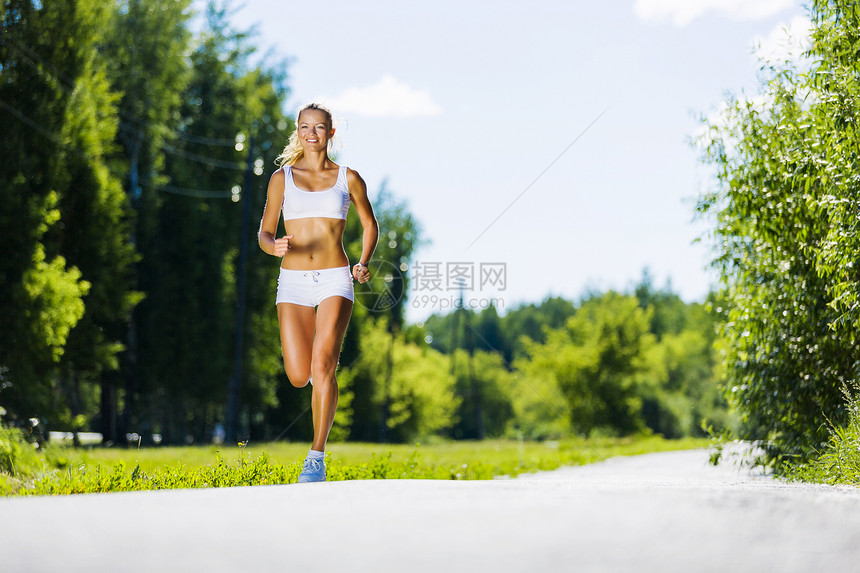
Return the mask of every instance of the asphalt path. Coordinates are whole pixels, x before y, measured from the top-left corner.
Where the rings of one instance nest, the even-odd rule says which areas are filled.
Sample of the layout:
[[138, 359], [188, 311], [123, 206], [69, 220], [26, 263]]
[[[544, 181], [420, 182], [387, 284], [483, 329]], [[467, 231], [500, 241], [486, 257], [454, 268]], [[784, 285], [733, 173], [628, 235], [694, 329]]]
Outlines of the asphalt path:
[[711, 467], [706, 449], [610, 459], [606, 462], [507, 479], [484, 481], [381, 480], [232, 488], [0, 499], [0, 572], [161, 572], [328, 571], [341, 572], [542, 571], [731, 572], [855, 572], [860, 570], [860, 489], [781, 482], [728, 463]]

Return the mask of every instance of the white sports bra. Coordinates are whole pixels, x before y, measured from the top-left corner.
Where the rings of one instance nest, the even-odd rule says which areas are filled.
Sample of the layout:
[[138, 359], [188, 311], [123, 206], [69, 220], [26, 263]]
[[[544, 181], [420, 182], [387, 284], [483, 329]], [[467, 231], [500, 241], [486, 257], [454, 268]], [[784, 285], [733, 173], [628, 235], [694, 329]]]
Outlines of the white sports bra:
[[350, 198], [347, 181], [347, 170], [346, 166], [340, 166], [337, 180], [334, 186], [327, 190], [321, 191], [305, 191], [297, 188], [293, 180], [291, 166], [284, 166], [285, 184], [283, 206], [283, 217], [285, 221], [296, 219], [314, 217], [346, 219], [350, 203]]

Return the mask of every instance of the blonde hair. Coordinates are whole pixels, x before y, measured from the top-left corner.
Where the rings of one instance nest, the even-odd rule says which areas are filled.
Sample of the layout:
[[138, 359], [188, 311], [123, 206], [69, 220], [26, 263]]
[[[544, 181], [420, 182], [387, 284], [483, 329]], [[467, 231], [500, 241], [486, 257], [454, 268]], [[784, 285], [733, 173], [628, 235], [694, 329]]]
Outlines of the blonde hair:
[[[276, 157], [275, 162], [280, 167], [287, 165], [293, 165], [302, 158], [304, 151], [299, 141], [298, 134], [298, 124], [296, 128], [290, 136], [288, 143], [280, 155]], [[316, 103], [309, 103], [300, 109], [296, 117], [297, 123], [302, 113], [306, 110], [314, 110], [322, 112], [326, 115], [329, 131], [333, 126], [333, 117], [331, 111], [323, 105]], [[329, 139], [329, 147], [331, 148], [333, 140]]]

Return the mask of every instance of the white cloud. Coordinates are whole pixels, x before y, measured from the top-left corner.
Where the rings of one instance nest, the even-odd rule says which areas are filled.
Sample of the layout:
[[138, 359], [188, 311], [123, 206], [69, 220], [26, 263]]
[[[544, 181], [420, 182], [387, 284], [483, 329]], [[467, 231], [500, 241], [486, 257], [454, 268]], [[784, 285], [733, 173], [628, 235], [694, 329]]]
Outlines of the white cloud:
[[773, 64], [777, 64], [788, 61], [798, 63], [802, 58], [802, 53], [811, 47], [810, 38], [811, 22], [807, 17], [797, 16], [788, 23], [782, 23], [777, 26], [766, 36], [758, 36], [753, 39], [754, 53], [756, 57]]
[[724, 16], [737, 20], [755, 20], [765, 18], [776, 14], [785, 9], [796, 6], [795, 0], [636, 0], [634, 7], [635, 14], [644, 21], [670, 19], [675, 26], [682, 27], [709, 12], [716, 12]]
[[389, 75], [384, 75], [380, 81], [375, 84], [364, 87], [350, 87], [337, 96], [320, 98], [330, 106], [335, 115], [352, 114], [374, 117], [413, 117], [439, 115], [442, 111], [440, 106], [434, 102], [432, 96], [428, 91], [415, 89]]

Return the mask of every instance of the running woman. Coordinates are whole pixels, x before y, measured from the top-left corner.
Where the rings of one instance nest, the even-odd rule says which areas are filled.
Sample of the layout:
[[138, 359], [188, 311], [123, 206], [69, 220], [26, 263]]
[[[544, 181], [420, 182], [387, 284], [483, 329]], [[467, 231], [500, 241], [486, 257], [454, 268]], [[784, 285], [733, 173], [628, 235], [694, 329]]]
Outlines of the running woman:
[[[334, 131], [331, 112], [321, 105], [311, 103], [302, 108], [297, 116], [297, 127], [279, 158], [280, 168], [272, 175], [268, 187], [267, 200], [258, 235], [260, 248], [268, 254], [281, 258], [276, 300], [285, 370], [292, 385], [300, 388], [312, 383], [313, 442], [298, 479], [299, 483], [325, 481], [324, 451], [337, 406], [338, 390], [335, 372], [342, 343], [354, 303], [353, 279], [363, 283], [369, 281], [370, 273], [367, 265], [377, 244], [379, 228], [368, 198], [365, 183], [356, 171], [336, 164], [328, 157]], [[361, 258], [351, 269], [342, 242], [350, 201], [354, 205], [363, 229]], [[280, 215], [284, 219], [285, 235], [276, 239]]]

